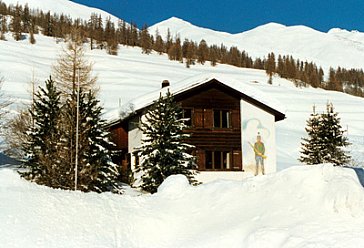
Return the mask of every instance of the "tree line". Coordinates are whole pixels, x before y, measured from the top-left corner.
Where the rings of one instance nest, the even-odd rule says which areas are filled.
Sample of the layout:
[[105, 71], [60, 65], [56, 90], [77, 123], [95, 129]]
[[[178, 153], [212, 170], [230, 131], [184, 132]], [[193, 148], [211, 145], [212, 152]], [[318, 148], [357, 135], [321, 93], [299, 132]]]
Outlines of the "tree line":
[[[63, 14], [53, 14], [39, 10], [30, 10], [28, 6], [14, 5], [7, 6], [0, 0], [0, 39], [5, 39], [4, 32], [11, 31], [15, 40], [24, 39], [23, 33], [29, 33], [29, 40], [33, 45], [36, 41], [33, 35], [39, 33], [62, 40], [76, 30], [84, 42], [88, 42], [91, 49], [105, 49], [110, 55], [118, 55], [118, 45], [134, 46], [141, 47], [142, 53], [150, 54], [153, 50], [160, 54], [168, 54], [168, 58], [185, 64], [188, 68], [196, 63], [205, 64], [208, 60], [213, 67], [218, 63], [232, 65], [238, 67], [266, 70], [269, 77], [268, 83], [272, 83], [272, 76], [275, 74], [293, 81], [297, 87], [305, 87], [309, 86], [339, 91], [354, 95], [363, 97], [364, 71], [359, 69], [330, 68], [326, 82], [323, 69], [312, 62], [301, 61], [289, 55], [275, 55], [273, 52], [262, 58], [253, 58], [245, 51], [233, 46], [229, 48], [223, 44], [219, 45], [210, 45], [203, 39], [199, 42], [186, 39], [182, 41], [179, 36], [173, 37], [168, 29], [166, 37], [162, 37], [157, 30], [154, 34], [150, 34], [146, 24], [139, 30], [134, 22], [129, 24], [122, 20], [115, 24], [109, 17], [104, 21], [100, 15], [93, 13], [88, 20], [75, 19]], [[7, 16], [11, 17], [9, 21]]]

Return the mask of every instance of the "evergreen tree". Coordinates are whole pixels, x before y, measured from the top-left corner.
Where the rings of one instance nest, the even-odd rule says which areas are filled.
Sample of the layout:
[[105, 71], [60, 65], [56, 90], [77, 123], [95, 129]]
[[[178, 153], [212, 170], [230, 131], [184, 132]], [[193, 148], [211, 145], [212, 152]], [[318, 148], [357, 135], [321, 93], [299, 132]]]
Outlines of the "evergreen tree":
[[30, 22], [29, 27], [29, 41], [31, 44], [35, 44], [36, 42], [34, 35], [34, 33], [35, 29], [34, 24], [33, 22]]
[[5, 34], [7, 31], [7, 25], [6, 16], [4, 15], [5, 16], [0, 16], [0, 40], [6, 40], [5, 38]]
[[268, 54], [268, 58], [265, 64], [265, 68], [266, 72], [269, 77], [268, 83], [271, 84], [272, 84], [272, 77], [275, 72], [276, 68], [275, 56], [273, 52]]
[[153, 48], [160, 56], [163, 53], [164, 49], [164, 42], [160, 34], [159, 33], [158, 29], [156, 30], [155, 39], [155, 43], [153, 44]]
[[140, 33], [140, 44], [142, 49], [142, 53], [149, 54], [151, 53], [152, 49], [152, 39], [148, 31], [148, 29], [147, 25], [144, 25]]
[[207, 44], [205, 40], [203, 39], [202, 39], [199, 44], [197, 52], [197, 59], [199, 63], [204, 64], [205, 62], [208, 58], [209, 53]]
[[337, 166], [346, 164], [350, 161], [350, 157], [343, 149], [350, 144], [345, 136], [340, 123], [340, 119], [337, 112], [334, 112], [333, 104], [327, 104], [326, 112], [319, 115], [314, 112], [311, 116], [307, 123], [306, 131], [308, 135], [308, 138], [303, 138], [300, 161], [304, 163], [309, 164], [331, 163]]
[[347, 137], [344, 136], [344, 132], [340, 123], [340, 119], [337, 112], [334, 112], [334, 108], [333, 105], [328, 103], [327, 106], [326, 112], [321, 115], [322, 122], [321, 124], [322, 128], [321, 132], [325, 147], [324, 148], [325, 153], [323, 157], [323, 163], [332, 163], [337, 166], [347, 164], [350, 160], [350, 156], [342, 149], [351, 144], [348, 141]]
[[85, 191], [93, 191], [102, 192], [107, 191], [120, 192], [120, 186], [118, 185], [119, 173], [116, 164], [112, 163], [110, 148], [115, 145], [109, 140], [109, 133], [104, 129], [105, 121], [101, 118], [102, 108], [97, 100], [94, 92], [90, 91], [84, 95], [82, 92], [80, 99], [80, 128], [81, 132], [80, 139], [80, 153], [79, 162], [80, 166], [79, 170], [80, 180], [80, 187]]
[[310, 117], [306, 122], [306, 127], [305, 129], [307, 133], [308, 137], [309, 138], [302, 138], [303, 142], [301, 144], [301, 156], [298, 160], [306, 164], [312, 165], [313, 164], [318, 164], [323, 163], [322, 157], [323, 149], [322, 145], [323, 141], [321, 140], [320, 129], [320, 116], [316, 113], [315, 109], [315, 105], [313, 108], [313, 112], [310, 116]]
[[13, 34], [14, 39], [17, 41], [21, 40], [22, 38], [22, 34], [21, 17], [21, 6], [17, 5], [16, 4], [15, 12], [10, 24], [11, 26], [11, 30]]
[[32, 118], [33, 124], [28, 132], [29, 134], [29, 142], [27, 146], [27, 153], [29, 157], [25, 165], [30, 169], [26, 173], [22, 174], [29, 179], [34, 180], [38, 183], [56, 187], [60, 186], [59, 182], [62, 173], [59, 173], [60, 164], [58, 162], [58, 152], [60, 148], [60, 135], [58, 122], [61, 110], [60, 105], [60, 93], [57, 89], [53, 80], [50, 77], [45, 84], [45, 88], [40, 87], [38, 91], [35, 95], [35, 100], [32, 108], [30, 111]]
[[182, 114], [182, 110], [173, 100], [173, 98], [169, 91], [165, 96], [160, 95], [159, 99], [157, 100], [145, 116], [146, 120], [141, 123], [141, 130], [144, 134], [146, 138], [142, 140], [143, 144], [139, 151], [141, 158], [141, 163], [137, 170], [138, 172], [142, 172], [141, 181], [142, 179], [142, 189], [152, 193], [156, 192], [159, 185], [169, 176], [175, 174], [183, 174], [189, 179], [190, 183], [195, 183], [193, 170], [195, 167], [194, 157], [186, 152], [193, 147], [183, 142], [187, 135], [182, 131], [186, 127], [184, 123], [185, 120], [181, 118]]

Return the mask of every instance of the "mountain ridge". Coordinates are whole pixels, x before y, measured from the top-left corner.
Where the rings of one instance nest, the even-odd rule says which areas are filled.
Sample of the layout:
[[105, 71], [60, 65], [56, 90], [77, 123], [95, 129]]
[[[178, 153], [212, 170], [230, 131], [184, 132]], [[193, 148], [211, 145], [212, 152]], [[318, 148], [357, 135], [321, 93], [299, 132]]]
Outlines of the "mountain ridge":
[[177, 36], [182, 40], [187, 39], [199, 42], [203, 39], [210, 45], [214, 44], [219, 45], [223, 44], [228, 47], [235, 46], [242, 50], [246, 51], [251, 57], [263, 57], [272, 52], [283, 55], [290, 55], [303, 61], [312, 61], [321, 66], [326, 70], [332, 67], [361, 68], [364, 63], [364, 33], [357, 31], [350, 31], [338, 28], [330, 29], [327, 33], [302, 25], [287, 26], [282, 24], [271, 22], [243, 32], [234, 34], [223, 32], [197, 26], [180, 18], [172, 17], [154, 25], [149, 28], [150, 33], [154, 34], [157, 30], [162, 37], [166, 37], [168, 29], [173, 38]]

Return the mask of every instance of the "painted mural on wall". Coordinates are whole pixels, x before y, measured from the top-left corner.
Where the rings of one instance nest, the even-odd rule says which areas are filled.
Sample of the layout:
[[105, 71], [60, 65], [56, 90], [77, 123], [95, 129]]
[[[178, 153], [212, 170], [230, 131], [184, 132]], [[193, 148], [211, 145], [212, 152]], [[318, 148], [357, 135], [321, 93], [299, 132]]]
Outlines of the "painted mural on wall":
[[253, 175], [260, 175], [270, 173], [276, 171], [276, 154], [275, 145], [274, 116], [273, 116], [250, 104], [246, 103], [242, 103], [242, 132], [243, 167], [245, 171]]

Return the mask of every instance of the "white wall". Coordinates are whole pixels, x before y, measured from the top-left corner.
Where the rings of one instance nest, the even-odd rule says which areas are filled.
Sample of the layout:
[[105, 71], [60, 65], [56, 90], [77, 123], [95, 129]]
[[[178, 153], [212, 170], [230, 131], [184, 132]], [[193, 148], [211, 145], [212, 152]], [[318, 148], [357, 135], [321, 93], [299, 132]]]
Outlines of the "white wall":
[[257, 134], [260, 133], [263, 142], [265, 146], [265, 154], [267, 157], [264, 161], [266, 174], [276, 172], [276, 154], [275, 131], [275, 119], [274, 115], [270, 114], [259, 108], [245, 101], [241, 100], [241, 119], [242, 141], [243, 167], [244, 170], [249, 173], [255, 173], [255, 154], [253, 148], [249, 145], [249, 141], [253, 146], [256, 141]]
[[134, 170], [135, 168], [135, 158], [133, 154], [133, 153], [136, 149], [142, 145], [143, 132], [138, 128], [139, 123], [140, 125], [140, 120], [139, 118], [135, 118], [129, 121], [128, 144], [128, 150], [131, 156], [131, 169]]

